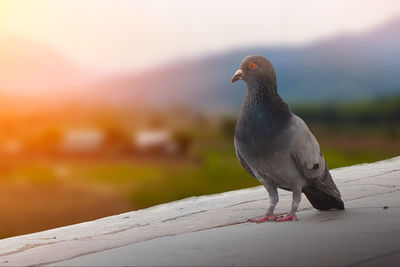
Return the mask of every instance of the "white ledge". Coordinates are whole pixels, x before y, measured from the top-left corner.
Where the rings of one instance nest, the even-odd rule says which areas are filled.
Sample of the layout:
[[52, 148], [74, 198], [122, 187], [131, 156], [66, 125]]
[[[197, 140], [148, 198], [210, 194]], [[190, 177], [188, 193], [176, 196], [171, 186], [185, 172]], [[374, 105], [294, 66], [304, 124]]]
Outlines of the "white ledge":
[[[395, 258], [400, 260], [399, 246], [391, 248], [391, 244], [400, 238], [400, 157], [370, 164], [363, 164], [331, 170], [332, 175], [345, 201], [346, 211], [321, 212], [313, 209], [304, 196], [298, 213], [299, 221], [295, 222], [254, 224], [245, 222], [250, 218], [263, 215], [268, 204], [266, 191], [262, 186], [214, 195], [190, 198], [149, 208], [78, 224], [0, 240], [0, 265], [44, 265], [48, 264], [71, 265], [228, 265], [236, 264], [243, 265], [339, 265], [372, 263]], [[337, 261], [329, 261], [329, 250], [324, 257], [311, 258], [295, 254], [305, 249], [304, 242], [322, 242], [322, 247], [316, 246], [311, 250], [320, 250], [329, 243], [331, 250], [345, 249], [346, 244], [335, 246], [335, 241], [342, 233], [350, 233], [339, 242], [353, 242], [361, 228], [373, 241], [371, 251], [360, 253], [351, 248], [352, 253], [346, 258], [335, 253]], [[290, 208], [291, 192], [280, 191], [280, 201], [277, 207], [277, 213], [283, 213]], [[287, 246], [301, 242], [293, 254], [280, 247], [280, 241], [288, 232], [293, 239]], [[377, 240], [376, 233], [383, 230], [392, 232], [391, 238], [385, 235], [385, 241]], [[358, 248], [363, 249], [364, 240], [358, 242]], [[264, 243], [276, 238], [276, 243]], [[269, 255], [264, 249], [271, 246]], [[326, 234], [325, 242], [320, 240]], [[303, 232], [304, 238], [297, 235]], [[382, 220], [381, 215], [388, 219]]]

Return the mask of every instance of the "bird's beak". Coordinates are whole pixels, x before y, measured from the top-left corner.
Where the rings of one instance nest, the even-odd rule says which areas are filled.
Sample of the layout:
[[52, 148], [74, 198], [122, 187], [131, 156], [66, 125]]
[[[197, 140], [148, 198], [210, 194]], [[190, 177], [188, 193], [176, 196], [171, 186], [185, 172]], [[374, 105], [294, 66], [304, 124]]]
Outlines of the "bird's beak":
[[232, 78], [232, 83], [236, 82], [238, 80], [243, 80], [242, 74], [243, 76], [243, 71], [242, 69], [238, 69], [235, 73], [233, 77]]

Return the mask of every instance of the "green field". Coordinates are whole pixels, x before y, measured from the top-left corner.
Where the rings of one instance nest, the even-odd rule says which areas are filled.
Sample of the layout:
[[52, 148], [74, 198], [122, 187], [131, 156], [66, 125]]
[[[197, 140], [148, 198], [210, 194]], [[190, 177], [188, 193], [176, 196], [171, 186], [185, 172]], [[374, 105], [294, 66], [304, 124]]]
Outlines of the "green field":
[[[222, 135], [212, 137], [212, 143], [207, 143], [205, 139], [197, 145], [197, 149], [188, 156], [180, 157], [133, 159], [128, 158], [110, 159], [94, 159], [70, 160], [66, 159], [50, 160], [30, 160], [12, 164], [3, 169], [3, 179], [14, 180], [25, 180], [31, 183], [44, 184], [55, 183], [61, 180], [84, 185], [95, 184], [110, 188], [136, 208], [142, 208], [191, 196], [210, 194], [259, 185], [258, 181], [247, 174], [236, 159], [232, 141]], [[351, 132], [346, 133], [340, 132], [328, 133], [326, 129], [314, 132], [319, 140], [328, 165], [330, 169], [366, 162], [372, 162], [389, 158], [398, 155], [400, 151], [400, 139], [389, 137], [383, 134], [372, 133], [361, 135]]]
[[[27, 131], [24, 123], [25, 117], [3, 117], [3, 128], [13, 130], [0, 132], [2, 139], [19, 137], [27, 143], [27, 153], [14, 157], [0, 156], [0, 212], [4, 215], [0, 224], [0, 237], [7, 237], [62, 226], [147, 207], [189, 197], [217, 193], [260, 185], [258, 181], [246, 173], [236, 158], [233, 145], [233, 134], [236, 118], [232, 116], [223, 117], [201, 116], [182, 111], [152, 118], [137, 117], [153, 122], [151, 124], [172, 129], [177, 142], [183, 144], [184, 153], [169, 156], [156, 154], [143, 156], [132, 151], [126, 154], [126, 146], [130, 142], [127, 125], [140, 126], [137, 119], [135, 124], [134, 112], [118, 113], [108, 112], [106, 123], [102, 119], [97, 127], [106, 126], [105, 154], [78, 157], [53, 154], [54, 147], [62, 136], [62, 128], [56, 123], [66, 114], [62, 111], [51, 119], [44, 120], [48, 114], [38, 115], [34, 127], [29, 128], [31, 132]], [[391, 99], [385, 101], [357, 104], [295, 107], [294, 109], [307, 123], [319, 142], [330, 169], [362, 163], [378, 161], [400, 155], [400, 137], [399, 108], [392, 103], [400, 103], [398, 96], [395, 102]], [[85, 123], [89, 123], [98, 117], [96, 112], [87, 115]], [[83, 117], [74, 115], [68, 122], [72, 125], [76, 119]]]

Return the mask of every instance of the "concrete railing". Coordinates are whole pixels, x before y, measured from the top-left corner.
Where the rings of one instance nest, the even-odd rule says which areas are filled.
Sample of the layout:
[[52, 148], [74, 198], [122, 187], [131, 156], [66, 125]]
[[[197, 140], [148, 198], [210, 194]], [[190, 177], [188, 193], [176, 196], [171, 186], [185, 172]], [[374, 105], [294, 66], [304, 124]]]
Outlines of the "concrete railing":
[[[388, 211], [397, 209], [398, 219], [400, 218], [400, 198], [398, 193], [400, 189], [400, 157], [371, 164], [364, 164], [332, 170], [332, 175], [343, 196], [347, 210], [343, 211], [320, 212], [312, 208], [304, 196], [298, 214], [299, 221], [295, 222], [255, 224], [246, 223], [249, 218], [263, 215], [268, 205], [267, 195], [263, 186], [208, 196], [194, 197], [145, 209], [51, 230], [0, 240], [0, 265], [41, 265], [53, 263], [63, 265], [102, 265], [94, 260], [103, 257], [97, 252], [125, 253], [114, 249], [136, 244], [135, 250], [141, 244], [156, 240], [174, 242], [173, 237], [193, 235], [193, 240], [204, 238], [203, 242], [208, 242], [207, 234], [212, 230], [223, 239], [225, 231], [234, 231], [233, 238], [241, 233], [247, 233], [239, 240], [228, 242], [220, 254], [213, 256], [213, 244], [218, 247], [220, 239], [203, 249], [210, 250], [209, 262], [205, 253], [197, 258], [195, 252], [188, 261], [176, 254], [178, 250], [171, 250], [171, 254], [160, 255], [168, 252], [168, 246], [159, 253], [147, 251], [154, 256], [142, 256], [133, 252], [126, 255], [126, 261], [121, 261], [123, 257], [106, 256], [104, 265], [191, 265], [212, 265], [219, 264], [266, 265], [280, 262], [272, 262], [273, 256], [268, 257], [269, 262], [261, 261], [265, 255], [264, 250], [260, 250], [259, 257], [250, 253], [237, 252], [252, 247], [247, 245], [235, 247], [234, 243], [245, 244], [252, 238], [250, 234], [259, 229], [274, 231], [293, 231], [304, 226], [323, 221], [336, 220], [346, 225], [346, 218], [364, 218], [360, 211], [375, 209]], [[291, 192], [280, 191], [280, 201], [275, 212], [282, 213], [290, 208]], [[327, 223], [317, 227], [320, 233], [333, 230]], [[357, 263], [366, 260], [360, 256], [342, 264]], [[180, 250], [190, 249], [190, 243]], [[373, 198], [378, 198], [372, 204], [368, 202]], [[309, 260], [298, 264], [309, 265]], [[156, 250], [158, 243], [151, 246]], [[400, 220], [391, 226], [399, 225]], [[287, 261], [290, 257], [281, 256]], [[292, 265], [290, 261], [282, 264]], [[255, 234], [254, 241], [260, 236]], [[167, 255], [176, 255], [176, 259]], [[301, 229], [304, 234], [308, 230]], [[386, 197], [391, 194], [396, 197]], [[186, 255], [191, 255], [189, 250]], [[322, 262], [316, 262], [318, 266]]]

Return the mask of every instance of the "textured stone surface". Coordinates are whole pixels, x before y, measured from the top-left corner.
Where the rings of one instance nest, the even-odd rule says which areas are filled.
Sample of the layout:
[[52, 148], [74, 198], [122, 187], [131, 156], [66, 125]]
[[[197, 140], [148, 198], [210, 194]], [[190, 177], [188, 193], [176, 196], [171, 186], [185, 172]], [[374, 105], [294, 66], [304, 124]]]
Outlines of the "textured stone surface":
[[[67, 265], [315, 265], [346, 265], [350, 264], [373, 265], [387, 264], [400, 261], [400, 247], [397, 245], [400, 235], [400, 156], [392, 159], [371, 164], [365, 164], [332, 170], [332, 175], [342, 194], [347, 210], [341, 211], [321, 212], [313, 209], [304, 196], [298, 215], [300, 221], [294, 222], [254, 224], [246, 222], [248, 218], [263, 215], [268, 204], [267, 195], [264, 188], [258, 187], [209, 196], [195, 197], [146, 209], [37, 233], [0, 240], [0, 265], [31, 265], [42, 264]], [[290, 210], [291, 192], [280, 191], [280, 201], [277, 207], [277, 212], [282, 213]]]

